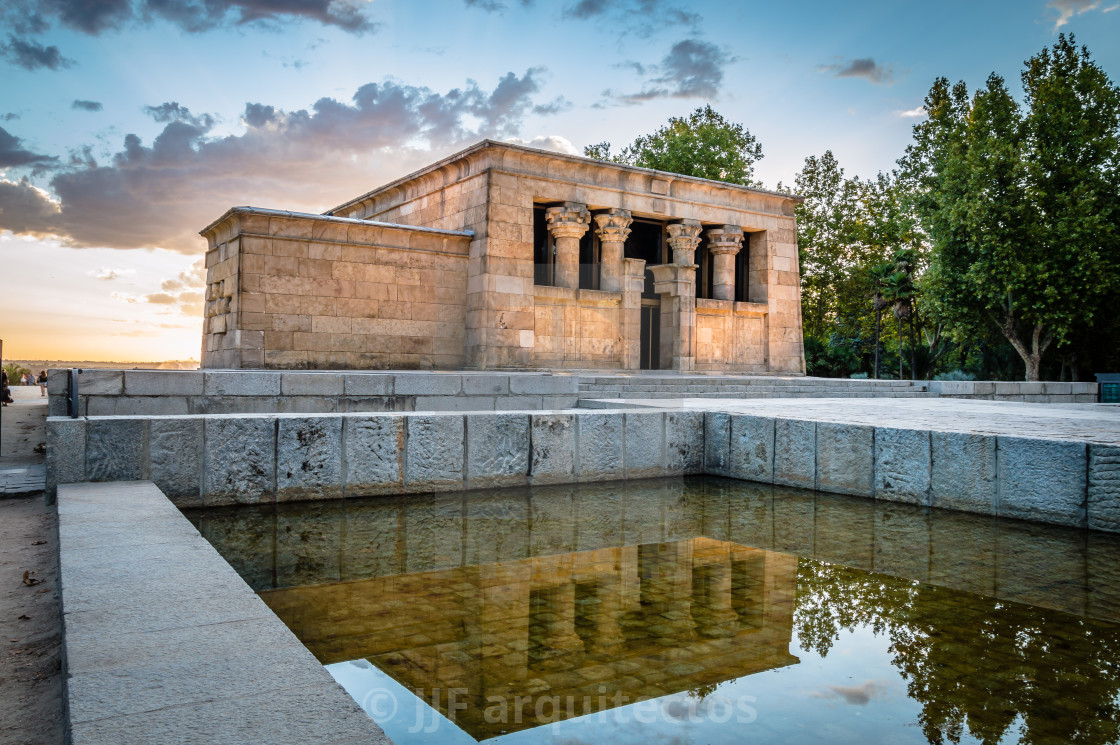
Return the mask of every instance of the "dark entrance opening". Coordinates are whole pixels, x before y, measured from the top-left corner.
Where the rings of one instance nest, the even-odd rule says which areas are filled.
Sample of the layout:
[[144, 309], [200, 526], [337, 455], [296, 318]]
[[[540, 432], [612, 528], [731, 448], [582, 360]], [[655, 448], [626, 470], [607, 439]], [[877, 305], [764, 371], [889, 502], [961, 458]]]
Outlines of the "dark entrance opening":
[[[647, 370], [660, 370], [660, 300], [643, 297], [641, 308], [640, 333], [640, 369]], [[648, 284], [652, 284], [652, 272], [647, 268], [646, 273], [646, 280]]]

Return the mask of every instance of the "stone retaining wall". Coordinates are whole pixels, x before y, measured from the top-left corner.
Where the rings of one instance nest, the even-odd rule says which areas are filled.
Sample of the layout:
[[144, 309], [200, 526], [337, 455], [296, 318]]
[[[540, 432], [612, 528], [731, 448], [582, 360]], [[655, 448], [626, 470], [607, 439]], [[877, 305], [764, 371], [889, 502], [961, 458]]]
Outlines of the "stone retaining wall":
[[1120, 446], [1066, 440], [960, 433], [688, 410], [575, 410], [562, 412], [329, 414], [325, 415], [224, 415], [165, 417], [48, 418], [47, 494], [60, 483], [150, 479], [179, 506], [210, 505], [462, 490], [472, 488], [568, 483], [706, 473], [745, 480], [1120, 533]]
[[943, 398], [955, 398], [979, 400], [991, 400], [1042, 403], [1097, 403], [1098, 384], [1094, 382], [1068, 382], [1046, 381], [1035, 382], [1013, 381], [930, 381], [926, 384], [931, 395]]
[[151, 479], [178, 507], [443, 491], [703, 473], [704, 415], [700, 412], [653, 412], [571, 411], [567, 412], [345, 414], [312, 415], [226, 415], [163, 417], [48, 418], [48, 495], [62, 483]]
[[[580, 380], [574, 376], [548, 374], [321, 372], [219, 371], [106, 370], [87, 369], [79, 373], [80, 414], [84, 416], [266, 413], [324, 413], [395, 411], [463, 411], [563, 409], [576, 406]], [[49, 371], [50, 415], [67, 415], [68, 370]]]
[[899, 502], [1120, 533], [1120, 447], [1067, 440], [946, 432], [710, 412], [705, 415], [705, 473], [735, 478]]

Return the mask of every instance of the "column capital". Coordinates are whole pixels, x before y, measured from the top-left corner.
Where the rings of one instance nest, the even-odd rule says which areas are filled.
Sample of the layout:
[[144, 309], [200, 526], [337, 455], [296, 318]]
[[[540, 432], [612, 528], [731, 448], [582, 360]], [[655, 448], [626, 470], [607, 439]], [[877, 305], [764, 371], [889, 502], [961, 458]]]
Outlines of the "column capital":
[[742, 229], [736, 226], [725, 225], [720, 227], [707, 229], [706, 233], [708, 240], [708, 249], [713, 254], [736, 254], [741, 249], [744, 235]]
[[556, 238], [563, 238], [567, 237], [579, 239], [586, 233], [590, 223], [591, 216], [585, 205], [570, 202], [560, 206], [551, 207], [546, 209], [546, 219], [550, 233]]
[[674, 264], [682, 266], [692, 265], [694, 252], [699, 242], [701, 229], [700, 222], [692, 220], [685, 220], [668, 226], [669, 237], [668, 241], [674, 253]]
[[612, 209], [592, 216], [597, 226], [596, 231], [601, 241], [624, 242], [631, 231], [632, 216], [630, 211], [622, 209]]

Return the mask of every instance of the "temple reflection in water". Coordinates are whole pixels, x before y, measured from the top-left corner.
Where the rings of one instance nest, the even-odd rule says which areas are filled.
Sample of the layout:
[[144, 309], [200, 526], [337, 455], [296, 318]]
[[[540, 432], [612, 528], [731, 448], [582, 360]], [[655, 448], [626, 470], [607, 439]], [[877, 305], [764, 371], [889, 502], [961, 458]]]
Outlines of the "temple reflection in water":
[[[1120, 541], [1111, 536], [886, 503], [705, 478], [211, 509], [187, 513], [205, 536], [324, 663], [338, 663], [353, 696], [392, 688], [400, 706], [433, 704], [459, 726], [459, 743], [507, 733], [512, 742], [541, 741], [547, 733], [527, 730], [543, 721], [558, 722], [552, 742], [608, 741], [601, 720], [619, 723], [643, 701], [667, 712], [682, 701], [750, 701], [764, 716], [722, 724], [715, 716], [696, 724], [696, 742], [741, 742], [740, 722], [749, 721], [755, 741], [889, 742], [945, 742], [968, 732], [979, 742], [996, 742], [1018, 730], [1021, 742], [1120, 742], [1120, 581]], [[447, 729], [413, 741], [413, 720], [376, 718], [404, 741], [446, 744]], [[641, 737], [679, 737], [675, 721], [660, 720]]]
[[[619, 691], [631, 703], [706, 686], [799, 661], [790, 654], [797, 558], [701, 537], [688, 540], [602, 549], [461, 568], [263, 592], [262, 598], [324, 664], [364, 658], [427, 700], [435, 690], [462, 689], [457, 701], [467, 707], [450, 714], [444, 697], [434, 697], [442, 712], [477, 739], [539, 724], [535, 714], [546, 711], [546, 721], [563, 718], [567, 706], [578, 716], [612, 706]], [[504, 707], [515, 701], [519, 711], [488, 722], [484, 711], [497, 700]], [[547, 706], [540, 706], [540, 697], [557, 697]]]

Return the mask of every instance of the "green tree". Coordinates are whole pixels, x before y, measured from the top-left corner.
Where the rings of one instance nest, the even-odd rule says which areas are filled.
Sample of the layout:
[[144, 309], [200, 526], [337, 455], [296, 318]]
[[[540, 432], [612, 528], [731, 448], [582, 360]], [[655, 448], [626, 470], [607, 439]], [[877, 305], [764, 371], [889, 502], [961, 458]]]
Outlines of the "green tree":
[[951, 87], [945, 78], [937, 79], [925, 101], [929, 119], [915, 126], [914, 141], [899, 164], [913, 188], [914, 204], [934, 245], [925, 284], [930, 314], [954, 328], [959, 336], [977, 336], [980, 324], [994, 324], [1023, 360], [1026, 380], [1039, 380], [1042, 357], [1055, 341], [1065, 343], [1079, 326], [1091, 325], [1120, 295], [1120, 91], [1091, 59], [1088, 50], [1063, 34], [1055, 45], [1027, 61], [1021, 78], [1026, 95], [1022, 109], [995, 73], [970, 99], [964, 82]]
[[19, 385], [20, 381], [20, 376], [31, 371], [26, 368], [13, 363], [8, 363], [3, 366], [3, 370], [7, 373], [9, 385]]
[[616, 155], [612, 154], [610, 142], [603, 142], [585, 147], [584, 154], [591, 158], [731, 183], [749, 185], [760, 185], [753, 180], [755, 163], [763, 157], [761, 143], [741, 124], [730, 122], [708, 105], [696, 109], [686, 117], [673, 117], [663, 126], [651, 134], [640, 136]]

